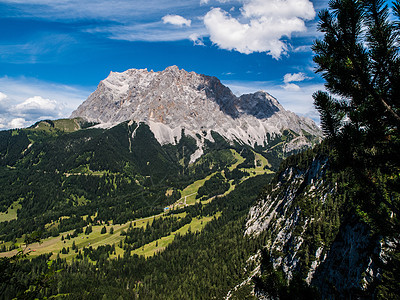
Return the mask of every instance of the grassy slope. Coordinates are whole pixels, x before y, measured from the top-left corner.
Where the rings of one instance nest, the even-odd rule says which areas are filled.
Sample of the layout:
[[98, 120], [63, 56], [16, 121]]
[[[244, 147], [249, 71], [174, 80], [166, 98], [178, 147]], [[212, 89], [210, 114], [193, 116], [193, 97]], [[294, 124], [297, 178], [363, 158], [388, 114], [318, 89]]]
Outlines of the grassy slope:
[[17, 210], [21, 208], [22, 207], [20, 203], [19, 205], [19, 201], [15, 201], [8, 209], [7, 212], [0, 212], [0, 222], [9, 221], [16, 219], [17, 219]]
[[[100, 232], [104, 224], [95, 225], [91, 226], [93, 231], [89, 235], [79, 234], [78, 237], [67, 240], [61, 241], [61, 235], [66, 236], [73, 233], [73, 230], [63, 233], [57, 237], [51, 237], [46, 239], [40, 244], [30, 245], [31, 253], [32, 257], [47, 253], [52, 252], [54, 259], [58, 254], [63, 258], [71, 259], [77, 255], [71, 248], [74, 241], [78, 249], [90, 246], [96, 248], [101, 245], [114, 244], [118, 245], [119, 242], [125, 238], [119, 234], [123, 230], [127, 231], [131, 222], [133, 227], [142, 227], [146, 226], [147, 222], [152, 223], [153, 219], [162, 217], [165, 214], [158, 215], [131, 221], [121, 225], [111, 225], [107, 226], [107, 234], [101, 234]], [[184, 226], [168, 236], [159, 239], [145, 245], [141, 248], [134, 250], [132, 253], [149, 257], [162, 250], [173, 241], [176, 234], [186, 234], [190, 227], [192, 231], [201, 231], [207, 223], [211, 221], [213, 217], [219, 217], [219, 213], [213, 216], [193, 219], [191, 223]], [[209, 178], [217, 173], [216, 172], [208, 176], [191, 184], [181, 191], [182, 198], [169, 207], [172, 208], [181, 208], [185, 206], [196, 204], [196, 197], [198, 190]], [[266, 173], [272, 173], [272, 171], [263, 169], [265, 165], [268, 165], [268, 161], [260, 155], [256, 154], [256, 161], [262, 162], [253, 168], [240, 169], [249, 172], [249, 176], [242, 179], [241, 182], [251, 177]], [[237, 151], [231, 150], [232, 154], [237, 161], [228, 168], [232, 171], [245, 160]], [[15, 255], [17, 249], [9, 252], [0, 253], [0, 257]], [[116, 254], [110, 257], [115, 257], [119, 255], [123, 256], [123, 250], [116, 246]], [[14, 214], [9, 212], [10, 216], [4, 215], [8, 217], [16, 217], [17, 204], [13, 206]], [[208, 199], [201, 199], [204, 205], [211, 202], [216, 197], [212, 197]], [[71, 249], [68, 254], [61, 254], [60, 252], [63, 247]], [[231, 180], [231, 185], [228, 191], [223, 194], [225, 195], [236, 189]], [[110, 227], [112, 226], [114, 230], [114, 234], [109, 234]], [[183, 217], [185, 213], [180, 214], [176, 214], [175, 217]], [[17, 243], [22, 244], [23, 240], [19, 239]], [[7, 242], [6, 247], [10, 246], [12, 242]], [[55, 224], [49, 224], [49, 226], [55, 226]], [[6, 218], [1, 214], [0, 217]]]
[[[72, 234], [74, 230], [68, 231], [63, 233], [57, 237], [50, 237], [43, 240], [41, 244], [34, 243], [28, 247], [32, 250], [31, 255], [32, 257], [51, 252], [53, 252], [53, 259], [59, 254], [63, 258], [72, 259], [76, 254], [71, 248], [74, 241], [78, 249], [89, 246], [96, 248], [101, 245], [105, 245], [110, 244], [110, 245], [119, 243], [125, 237], [120, 235], [122, 230], [127, 230], [131, 223], [134, 228], [145, 227], [148, 221], [150, 225], [153, 220], [162, 217], [163, 214], [160, 215], [134, 220], [121, 225], [112, 225], [106, 226], [107, 230], [107, 234], [101, 234], [101, 229], [106, 225], [102, 224], [92, 226], [92, 233], [86, 235], [83, 233], [79, 234], [76, 238], [66, 239], [61, 242], [61, 236], [65, 237], [69, 234]], [[0, 257], [15, 255], [17, 249], [9, 252], [0, 253]], [[60, 251], [63, 247], [70, 248], [70, 252], [67, 254], [61, 254]], [[180, 214], [176, 214], [175, 217], [185, 217], [185, 212]], [[112, 226], [114, 230], [114, 233], [110, 235], [109, 231]], [[20, 239], [16, 243], [22, 244], [24, 240]], [[6, 246], [10, 246], [10, 243], [6, 243]]]
[[185, 235], [189, 231], [194, 232], [201, 231], [205, 226], [209, 222], [215, 217], [217, 218], [221, 215], [218, 212], [216, 215], [199, 218], [194, 218], [191, 223], [185, 225], [176, 231], [167, 236], [161, 238], [145, 245], [142, 247], [137, 249], [132, 252], [134, 254], [142, 255], [146, 257], [152, 256], [158, 252], [163, 251], [168, 245], [172, 243], [174, 239], [176, 234]]
[[79, 130], [81, 127], [79, 118], [76, 118], [72, 119], [61, 119], [49, 121], [44, 120], [37, 123], [35, 125], [32, 129], [34, 130], [38, 130], [51, 131], [58, 130], [66, 132], [73, 132]]
[[237, 166], [245, 161], [245, 159], [235, 150], [231, 149], [232, 154], [235, 158], [237, 161], [228, 168], [231, 171], [235, 169], [236, 169]]

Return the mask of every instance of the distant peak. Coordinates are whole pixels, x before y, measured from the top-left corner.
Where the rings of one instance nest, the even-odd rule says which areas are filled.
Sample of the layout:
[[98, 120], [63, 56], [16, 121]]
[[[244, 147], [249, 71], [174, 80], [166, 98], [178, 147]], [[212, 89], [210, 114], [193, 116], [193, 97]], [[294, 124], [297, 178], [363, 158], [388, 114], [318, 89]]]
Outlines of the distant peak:
[[[264, 91], [259, 91], [253, 94], [248, 94], [238, 97], [233, 94], [230, 89], [222, 84], [218, 78], [186, 71], [173, 64], [162, 71], [150, 72], [145, 69], [130, 69], [124, 72], [112, 72], [77, 110], [72, 113], [72, 117], [81, 117], [89, 121], [101, 123], [117, 123], [129, 120], [150, 124], [158, 140], [162, 142], [174, 143], [174, 137], [184, 128], [198, 139], [196, 133], [214, 131], [219, 133], [228, 140], [251, 145], [255, 143], [262, 145], [272, 134], [277, 134], [283, 129], [288, 128], [301, 134], [303, 128], [309, 130], [308, 124], [303, 124], [299, 118], [287, 112], [274, 97]], [[311, 131], [318, 135], [320, 130], [313, 125]]]
[[164, 70], [167, 71], [179, 71], [179, 67], [175, 65], [173, 65], [168, 67]]

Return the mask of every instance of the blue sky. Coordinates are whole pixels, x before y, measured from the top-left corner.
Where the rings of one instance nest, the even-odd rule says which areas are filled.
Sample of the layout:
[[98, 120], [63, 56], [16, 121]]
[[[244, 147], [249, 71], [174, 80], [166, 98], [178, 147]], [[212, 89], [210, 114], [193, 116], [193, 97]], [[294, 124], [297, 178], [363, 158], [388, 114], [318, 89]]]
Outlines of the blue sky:
[[122, 72], [130, 68], [144, 68], [160, 71], [173, 64], [188, 71], [216, 76], [236, 94], [265, 90], [277, 98], [288, 110], [318, 119], [312, 104], [311, 93], [324, 87], [320, 76], [315, 75], [311, 49], [312, 42], [320, 36], [316, 29], [318, 11], [327, 7], [327, 1], [303, 0], [105, 0], [88, 1], [76, 0], [0, 0], [0, 129], [28, 126], [41, 119], [66, 117], [95, 90], [98, 83], [112, 71]]

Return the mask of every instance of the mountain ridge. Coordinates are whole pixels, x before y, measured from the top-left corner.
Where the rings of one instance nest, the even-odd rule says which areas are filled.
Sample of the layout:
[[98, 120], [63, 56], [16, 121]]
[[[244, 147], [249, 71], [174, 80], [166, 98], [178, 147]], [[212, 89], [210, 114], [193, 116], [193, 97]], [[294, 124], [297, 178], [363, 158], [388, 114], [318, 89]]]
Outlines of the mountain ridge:
[[322, 137], [321, 130], [311, 119], [300, 117], [290, 111], [286, 111], [276, 99], [266, 92], [262, 91], [237, 97], [215, 77], [188, 72], [175, 66], [171, 66], [160, 72], [147, 71], [147, 69], [130, 69], [121, 73], [113, 72], [105, 79], [100, 82], [96, 90], [71, 114], [71, 118], [80, 117], [90, 122], [99, 122], [98, 127], [111, 127], [121, 122], [130, 120], [147, 123], [160, 144], [175, 144], [180, 140], [182, 131], [196, 140], [199, 151], [191, 160], [194, 161], [201, 156], [205, 140], [213, 141], [211, 131], [215, 131], [232, 143], [246, 144], [252, 146], [264, 146], [275, 137], [282, 135], [283, 130], [290, 129], [298, 135], [296, 140], [289, 147], [287, 152], [311, 146], [310, 142], [304, 138], [305, 132], [318, 138]]

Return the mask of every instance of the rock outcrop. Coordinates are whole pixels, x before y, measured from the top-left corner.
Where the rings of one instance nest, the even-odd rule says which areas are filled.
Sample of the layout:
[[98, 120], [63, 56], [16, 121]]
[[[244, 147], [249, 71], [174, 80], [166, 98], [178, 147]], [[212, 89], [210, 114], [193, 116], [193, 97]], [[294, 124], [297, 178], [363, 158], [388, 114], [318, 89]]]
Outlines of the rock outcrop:
[[274, 268], [282, 270], [289, 281], [297, 274], [308, 283], [316, 287], [324, 298], [331, 298], [341, 294], [347, 298], [363, 294], [377, 277], [379, 272], [379, 254], [381, 250], [380, 238], [373, 235], [369, 226], [358, 218], [354, 213], [346, 210], [346, 196], [341, 187], [346, 184], [345, 179], [341, 179], [339, 175], [330, 170], [328, 157], [323, 155], [309, 156], [304, 155], [299, 159], [295, 160], [279, 173], [269, 191], [264, 193], [256, 204], [250, 209], [247, 220], [245, 234], [251, 236], [266, 235], [266, 242], [265, 248], [268, 252], [272, 261]]

